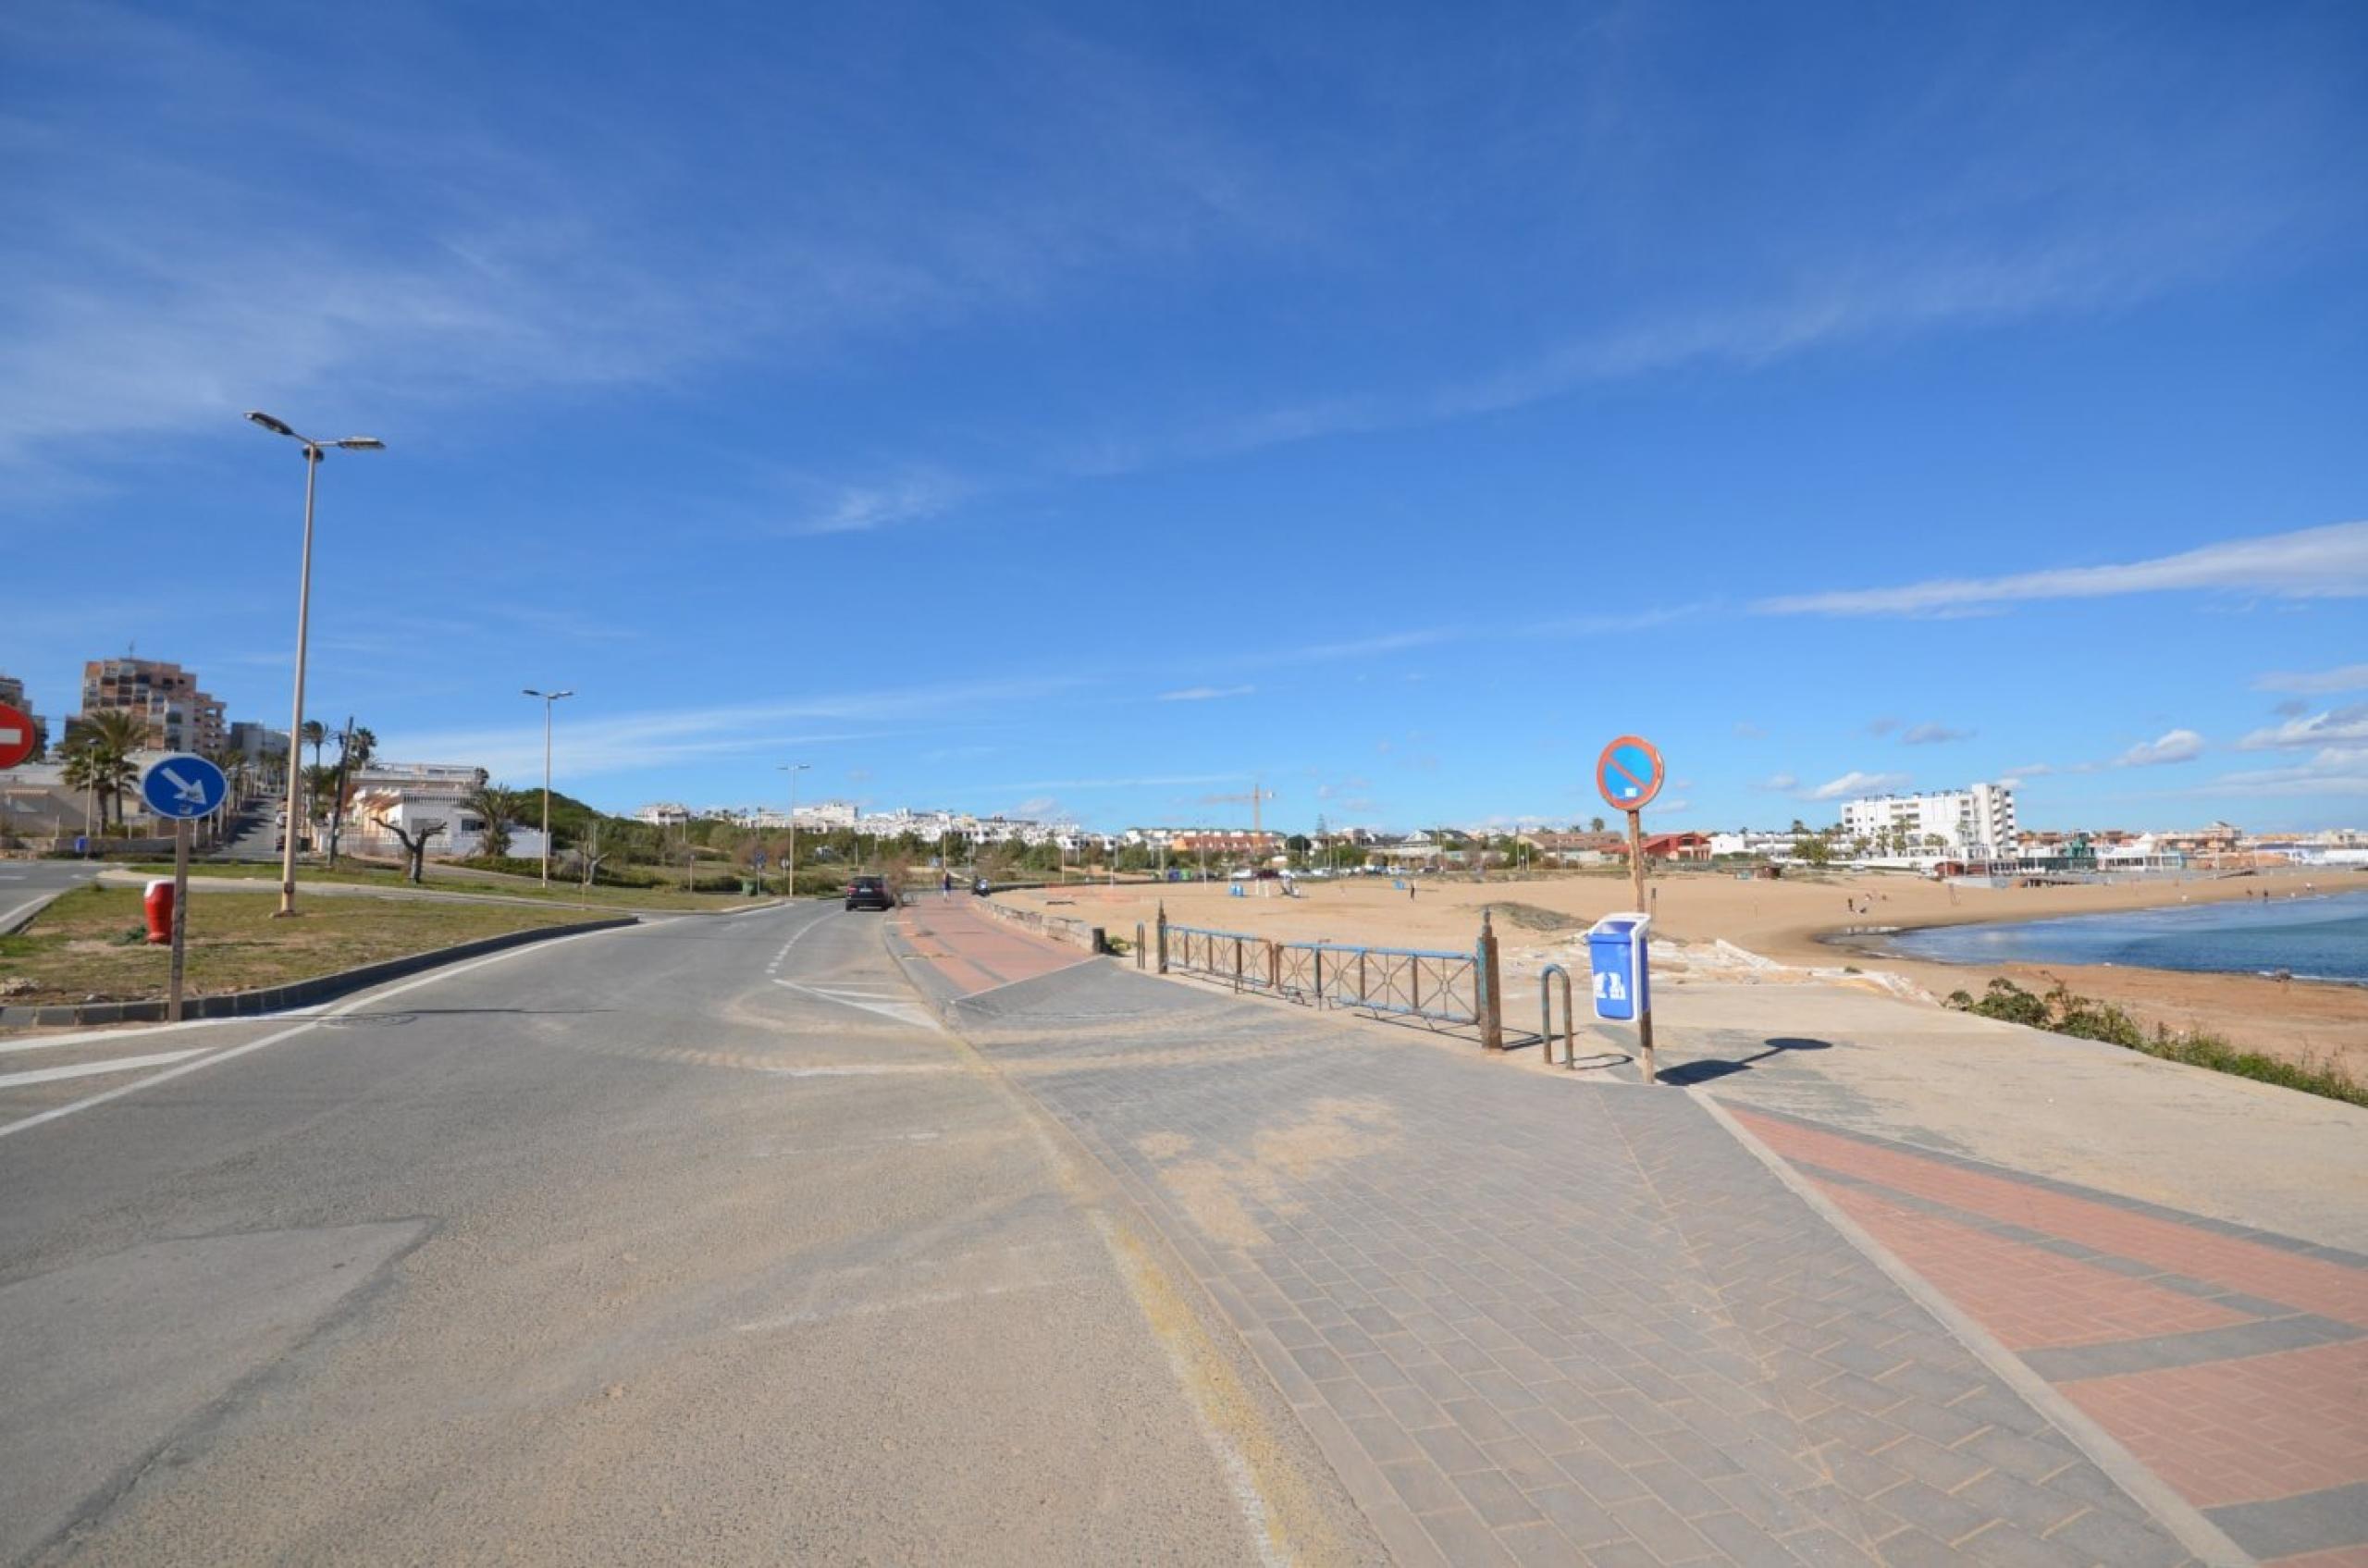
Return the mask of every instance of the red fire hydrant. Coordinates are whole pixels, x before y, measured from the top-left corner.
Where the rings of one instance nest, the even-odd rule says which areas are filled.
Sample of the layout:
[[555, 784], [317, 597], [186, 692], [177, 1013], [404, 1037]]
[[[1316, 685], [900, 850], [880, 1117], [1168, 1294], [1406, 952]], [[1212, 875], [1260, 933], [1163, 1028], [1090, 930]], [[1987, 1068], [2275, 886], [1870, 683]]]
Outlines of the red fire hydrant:
[[147, 944], [153, 945], [170, 945], [175, 898], [174, 883], [171, 879], [155, 879], [147, 883], [143, 897]]

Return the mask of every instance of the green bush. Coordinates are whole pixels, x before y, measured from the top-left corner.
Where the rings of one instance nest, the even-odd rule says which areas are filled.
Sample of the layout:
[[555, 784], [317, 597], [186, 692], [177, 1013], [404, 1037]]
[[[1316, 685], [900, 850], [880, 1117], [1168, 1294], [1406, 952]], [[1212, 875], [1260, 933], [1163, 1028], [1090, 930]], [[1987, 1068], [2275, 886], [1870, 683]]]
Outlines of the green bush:
[[2237, 1046], [2222, 1037], [2202, 1031], [2174, 1031], [2158, 1025], [2150, 1032], [2120, 1006], [2075, 994], [2060, 982], [2042, 997], [2003, 977], [1992, 979], [1979, 1001], [1961, 989], [1951, 994], [1945, 1004], [1953, 1009], [2128, 1048], [2153, 1056], [2263, 1081], [2356, 1105], [2368, 1105], [2368, 1088], [2335, 1064], [2315, 1061], [2298, 1064]]

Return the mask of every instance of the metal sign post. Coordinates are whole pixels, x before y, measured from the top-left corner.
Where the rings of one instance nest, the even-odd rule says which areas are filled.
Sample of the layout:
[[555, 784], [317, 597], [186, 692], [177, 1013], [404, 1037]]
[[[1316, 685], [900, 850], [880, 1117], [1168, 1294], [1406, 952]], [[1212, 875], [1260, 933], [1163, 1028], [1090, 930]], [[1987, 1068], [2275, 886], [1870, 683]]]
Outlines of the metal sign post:
[[171, 921], [168, 1021], [181, 1022], [183, 1012], [188, 874], [193, 821], [220, 809], [228, 795], [228, 779], [220, 768], [204, 758], [190, 754], [173, 754], [160, 759], [144, 772], [140, 784], [143, 800], [154, 813], [175, 823], [175, 854], [174, 897]]
[[[1636, 735], [1622, 735], [1606, 746], [1599, 756], [1596, 775], [1599, 792], [1610, 805], [1625, 812], [1633, 903], [1638, 914], [1648, 913], [1644, 865], [1641, 809], [1659, 794], [1667, 773], [1658, 748]], [[1636, 1009], [1640, 1072], [1645, 1083], [1656, 1082], [1652, 1019], [1647, 997]], [[1640, 970], [1644, 961], [1640, 953], [1637, 961]]]
[[187, 913], [187, 892], [192, 824], [189, 819], [175, 821], [174, 905], [172, 913], [167, 1021], [182, 1022]]

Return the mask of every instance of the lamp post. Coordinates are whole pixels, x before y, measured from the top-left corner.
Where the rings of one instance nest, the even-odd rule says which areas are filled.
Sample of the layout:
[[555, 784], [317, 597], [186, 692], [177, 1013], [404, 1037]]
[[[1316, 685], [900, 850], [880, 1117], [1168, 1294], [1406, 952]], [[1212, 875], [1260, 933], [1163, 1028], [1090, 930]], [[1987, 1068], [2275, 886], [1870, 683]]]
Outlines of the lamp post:
[[779, 770], [789, 774], [789, 850], [787, 859], [787, 880], [784, 895], [794, 900], [797, 842], [796, 804], [796, 774], [810, 769], [810, 763], [778, 765]]
[[267, 431], [299, 442], [307, 463], [291, 724], [289, 733], [290, 759], [286, 796], [287, 823], [283, 847], [281, 896], [278, 918], [295, 915], [295, 873], [299, 824], [299, 771], [294, 760], [302, 732], [308, 642], [309, 598], [317, 467], [329, 446], [349, 451], [382, 451], [385, 443], [371, 437], [352, 437], [324, 442], [302, 437], [283, 422], [260, 411], [249, 411], [244, 417]]
[[575, 695], [572, 689], [550, 692], [524, 687], [522, 694], [543, 700], [545, 707], [545, 779], [543, 790], [541, 870], [541, 885], [548, 890], [551, 846], [550, 831], [550, 817], [552, 739], [552, 708], [556, 701]]

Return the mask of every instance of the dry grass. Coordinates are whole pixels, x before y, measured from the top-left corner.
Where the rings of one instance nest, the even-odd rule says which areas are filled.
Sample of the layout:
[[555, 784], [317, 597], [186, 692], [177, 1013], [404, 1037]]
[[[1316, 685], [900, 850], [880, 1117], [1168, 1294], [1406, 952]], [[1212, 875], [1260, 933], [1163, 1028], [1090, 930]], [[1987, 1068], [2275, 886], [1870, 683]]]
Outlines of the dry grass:
[[[276, 899], [268, 893], [193, 893], [188, 915], [185, 984], [188, 995], [237, 991], [319, 976], [364, 964], [524, 929], [600, 918], [598, 912], [493, 904], [462, 904], [352, 896], [307, 900], [293, 920], [275, 920]], [[16, 937], [0, 938], [0, 1001], [14, 1006], [161, 998], [168, 985], [169, 948], [145, 945], [139, 890], [83, 887], [62, 895]]]

